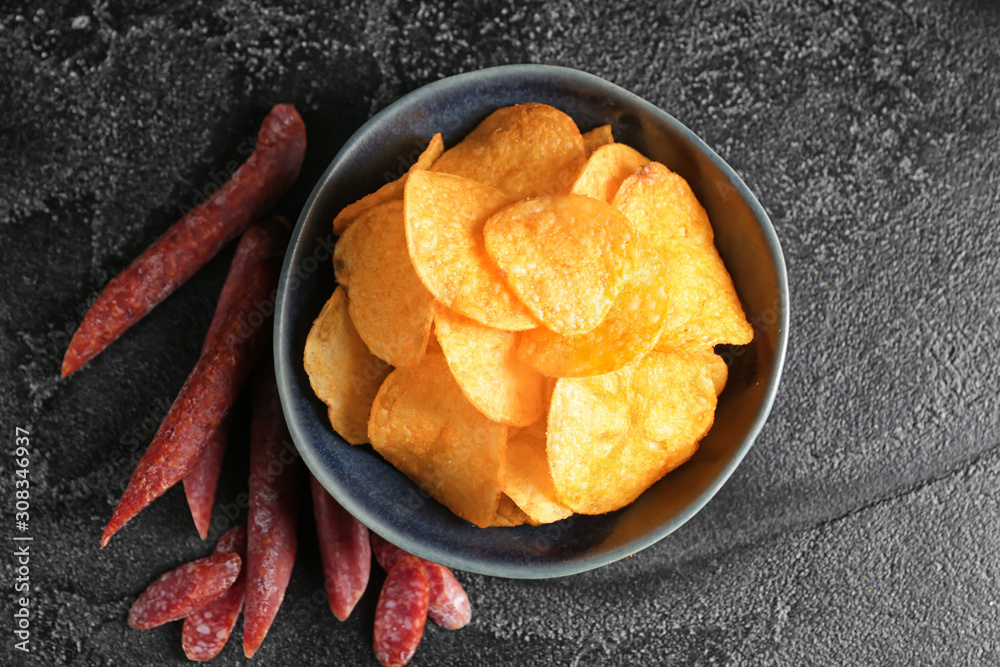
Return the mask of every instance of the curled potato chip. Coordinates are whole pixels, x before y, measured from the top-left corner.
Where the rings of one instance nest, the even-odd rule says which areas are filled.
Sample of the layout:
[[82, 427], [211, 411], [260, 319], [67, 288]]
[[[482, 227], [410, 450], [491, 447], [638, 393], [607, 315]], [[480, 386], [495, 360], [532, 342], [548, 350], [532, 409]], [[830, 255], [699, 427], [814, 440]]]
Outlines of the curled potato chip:
[[347, 293], [350, 317], [358, 333], [373, 354], [394, 366], [403, 367], [416, 364], [422, 357], [428, 342], [433, 315], [434, 299], [420, 281], [410, 261], [406, 244], [402, 201], [392, 200], [365, 210], [339, 239], [334, 252], [334, 267], [337, 280]]
[[435, 316], [436, 335], [452, 373], [466, 397], [485, 415], [494, 421], [523, 427], [538, 420], [545, 411], [545, 378], [517, 357], [517, 334], [489, 328], [452, 311], [440, 307]]
[[508, 496], [503, 495], [498, 506], [495, 518], [491, 524], [494, 527], [515, 527], [529, 522], [529, 518], [527, 514], [520, 509]]
[[391, 369], [385, 362], [372, 355], [356, 331], [348, 314], [348, 303], [343, 289], [338, 287], [325, 305], [313, 324], [307, 337], [304, 352], [304, 366], [315, 394], [328, 406], [328, 415], [334, 429], [350, 444], [362, 444], [367, 442], [367, 422], [376, 393]]
[[635, 225], [640, 235], [660, 250], [668, 273], [666, 282], [669, 299], [666, 310], [668, 320], [657, 346], [663, 349], [684, 348], [705, 348], [719, 343], [746, 344], [753, 339], [753, 330], [746, 318], [731, 279], [713, 243], [713, 232], [707, 214], [684, 179], [657, 162], [641, 167], [622, 184], [613, 202]]
[[404, 213], [409, 254], [414, 267], [422, 282], [437, 299], [450, 308], [490, 327], [507, 330], [523, 330], [535, 327], [537, 323], [526, 308], [506, 285], [498, 269], [486, 253], [482, 230], [486, 219], [512, 201], [510, 197], [498, 190], [465, 178], [448, 174], [423, 171], [412, 174], [406, 185]]
[[504, 492], [527, 516], [533, 525], [549, 523], [566, 518], [572, 514], [570, 510], [559, 503], [548, 466], [546, 451], [546, 421], [542, 419], [523, 429], [516, 435], [508, 440], [506, 458], [506, 474], [504, 484]]
[[604, 320], [590, 332], [574, 335], [563, 335], [541, 327], [522, 333], [518, 350], [518, 357], [547, 377], [580, 377], [604, 374], [631, 363], [644, 355], [655, 346], [668, 322], [669, 289], [665, 283], [668, 274], [658, 252], [654, 249], [642, 247], [632, 277], [617, 297]]
[[592, 330], [604, 319], [618, 294], [630, 278], [635, 262], [637, 239], [635, 230], [629, 220], [607, 203], [577, 194], [523, 200], [502, 209], [487, 220], [484, 226], [486, 252], [499, 267], [508, 285], [539, 321], [548, 328], [561, 334], [579, 334]]
[[607, 202], [612, 202], [622, 183], [642, 166], [651, 163], [649, 159], [626, 144], [612, 143], [597, 148], [590, 156], [572, 188], [572, 193], [591, 197]]
[[726, 385], [728, 377], [728, 367], [725, 361], [719, 356], [713, 352], [705, 352], [708, 375], [712, 380], [717, 396], [721, 394]]
[[502, 190], [516, 198], [568, 193], [586, 158], [583, 139], [572, 118], [551, 106], [535, 103], [529, 103], [501, 108], [493, 112], [459, 143], [444, 153], [433, 166], [433, 170], [465, 177]]
[[713, 231], [706, 212], [685, 180], [659, 163], [653, 162], [640, 167], [621, 184], [612, 202], [625, 216], [635, 224], [637, 231], [658, 246], [669, 239], [686, 238], [700, 244], [711, 243], [714, 237]]
[[424, 490], [460, 517], [480, 527], [488, 527], [493, 521], [501, 497], [505, 466], [506, 426], [492, 421], [480, 413], [466, 398], [451, 374], [443, 355], [428, 353], [417, 366], [396, 369], [386, 378], [374, 401], [368, 428], [369, 439], [376, 451]]
[[746, 318], [731, 279], [713, 244], [696, 244], [687, 239], [678, 239], [665, 243], [660, 249], [666, 269], [667, 301], [664, 312], [666, 321], [656, 346], [662, 349], [702, 349], [722, 343], [745, 344], [753, 340], [753, 329]]
[[695, 452], [698, 443], [712, 425], [717, 395], [702, 352], [667, 353], [654, 350], [638, 362], [605, 375], [574, 379], [560, 379], [557, 383], [549, 413], [547, 451], [550, 470], [559, 501], [573, 511], [585, 514], [598, 514], [613, 511], [630, 503], [661, 477], [687, 460]]
[[[437, 339], [436, 332], [435, 330], [429, 338], [425, 353], [426, 354], [436, 353], [443, 354], [443, 351]], [[435, 315], [438, 309], [442, 307], [438, 303], [435, 307]]]
[[374, 192], [343, 208], [333, 220], [333, 233], [340, 236], [360, 214], [376, 205], [389, 201], [403, 198], [405, 184], [411, 174], [417, 171], [429, 169], [442, 154], [444, 150], [444, 145], [441, 134], [437, 133], [432, 138], [427, 147], [403, 176], [384, 185]]
[[598, 148], [605, 145], [614, 143], [612, 129], [608, 123], [594, 128], [582, 135], [586, 152], [589, 156]]

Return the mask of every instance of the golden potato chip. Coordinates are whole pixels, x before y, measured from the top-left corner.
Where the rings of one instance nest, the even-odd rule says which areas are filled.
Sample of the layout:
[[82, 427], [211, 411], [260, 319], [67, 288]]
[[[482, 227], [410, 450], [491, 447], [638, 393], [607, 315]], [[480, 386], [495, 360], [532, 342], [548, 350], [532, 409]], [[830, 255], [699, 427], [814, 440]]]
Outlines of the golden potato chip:
[[436, 335], [452, 373], [466, 397], [485, 415], [494, 421], [523, 427], [538, 420], [544, 412], [545, 379], [540, 373], [520, 360], [517, 355], [517, 334], [490, 328], [445, 308], [439, 308], [435, 315], [435, 327]]
[[552, 377], [582, 377], [606, 373], [633, 362], [654, 347], [667, 351], [678, 349], [703, 349], [720, 343], [745, 344], [753, 339], [753, 331], [746, 319], [729, 277], [713, 246], [697, 247], [687, 241], [674, 241], [658, 251], [649, 250], [637, 265], [633, 278], [616, 300], [604, 321], [593, 330], [584, 334], [564, 336], [541, 327], [521, 334], [518, 353], [520, 358], [543, 374]]
[[631, 276], [635, 262], [637, 235], [630, 221], [607, 203], [579, 195], [564, 195], [523, 200], [502, 209], [488, 219], [484, 226], [486, 252], [499, 267], [508, 285], [539, 321], [548, 328], [561, 334], [579, 334], [592, 330], [604, 319], [617, 296]]
[[563, 335], [541, 327], [523, 333], [519, 340], [518, 357], [547, 377], [579, 377], [604, 374], [631, 363], [647, 353], [655, 345], [668, 322], [670, 297], [669, 289], [665, 283], [668, 274], [658, 252], [651, 248], [640, 248], [637, 262], [631, 279], [618, 295], [604, 320], [594, 329], [586, 333], [574, 335]]
[[595, 150], [601, 146], [614, 143], [612, 127], [608, 124], [596, 127], [582, 135], [584, 143], [585, 150], [588, 155], [592, 154]]
[[728, 377], [728, 367], [725, 361], [719, 356], [710, 351], [705, 353], [708, 374], [713, 383], [715, 390], [717, 396], [721, 394], [726, 385]]
[[591, 154], [572, 188], [572, 193], [592, 197], [608, 203], [612, 202], [622, 183], [640, 167], [651, 162], [648, 158], [626, 144], [612, 143], [600, 147]]
[[502, 495], [496, 514], [491, 526], [496, 527], [515, 527], [529, 522], [529, 518], [527, 514], [520, 509], [508, 496]]
[[747, 344], [753, 339], [753, 328], [746, 319], [731, 279], [713, 244], [697, 244], [688, 239], [682, 238], [667, 242], [660, 248], [666, 269], [665, 282], [667, 286], [666, 322], [657, 344], [660, 349], [704, 349], [720, 343]]
[[553, 377], [546, 377], [546, 413], [548, 410], [548, 406], [550, 405], [552, 396], [554, 392], [557, 378]]
[[545, 104], [529, 103], [499, 109], [491, 114], [460, 142], [445, 152], [432, 167], [433, 171], [456, 174], [502, 190], [517, 198], [568, 193], [586, 158], [583, 139], [573, 120], [563, 112]]
[[563, 519], [571, 515], [571, 511], [559, 503], [552, 481], [546, 454], [546, 420], [540, 419], [508, 440], [506, 456], [506, 474], [504, 484], [505, 493], [528, 517], [533, 525], [549, 523]]
[[[437, 339], [436, 332], [432, 327], [432, 332], [429, 338], [425, 353], [426, 354], [436, 353], [443, 354], [443, 351]], [[435, 315], [439, 309], [443, 307], [439, 304], [435, 304]]]
[[500, 191], [468, 179], [448, 174], [423, 171], [412, 175], [405, 188], [404, 210], [408, 248], [414, 268], [429, 291], [446, 306], [490, 327], [507, 330], [523, 330], [535, 327], [537, 323], [526, 308], [508, 288], [498, 269], [486, 253], [482, 231], [484, 223], [491, 215], [511, 202], [511, 198]]
[[428, 354], [417, 366], [395, 369], [386, 379], [374, 400], [367, 434], [375, 450], [429, 494], [459, 516], [480, 527], [487, 527], [492, 523], [501, 497], [505, 466], [506, 426], [492, 421], [480, 413], [465, 397], [449, 370], [442, 354]]
[[347, 293], [350, 317], [358, 333], [373, 354], [395, 367], [412, 366], [421, 360], [427, 346], [433, 315], [434, 299], [420, 281], [410, 261], [406, 244], [402, 201], [394, 200], [374, 206], [363, 212], [339, 239], [334, 252], [334, 267], [337, 280]]
[[350, 444], [367, 444], [367, 423], [373, 401], [379, 388], [391, 369], [388, 364], [371, 354], [351, 323], [346, 296], [342, 288], [338, 287], [325, 305], [313, 324], [307, 337], [304, 352], [304, 366], [314, 392], [328, 407], [328, 415], [334, 429]]
[[547, 444], [549, 466], [559, 501], [573, 511], [586, 514], [599, 514], [616, 510], [630, 503], [661, 477], [687, 460], [695, 452], [698, 443], [712, 425], [716, 403], [715, 389], [701, 352], [666, 353], [655, 350], [638, 362], [605, 375], [575, 379], [559, 379], [550, 408]]
[[336, 235], [342, 235], [347, 228], [364, 211], [378, 204], [393, 200], [402, 198], [405, 184], [409, 175], [416, 171], [429, 169], [442, 154], [444, 150], [444, 145], [441, 134], [437, 133], [432, 138], [428, 146], [403, 176], [384, 185], [374, 192], [347, 206], [338, 213], [333, 222], [333, 230]]
[[708, 216], [685, 180], [659, 163], [653, 162], [640, 167], [622, 183], [613, 200], [613, 205], [634, 223], [638, 232], [659, 244], [669, 239], [687, 238], [700, 244], [713, 242], [713, 232]]
[[657, 346], [663, 349], [686, 348], [705, 348], [719, 343], [746, 344], [753, 339], [753, 330], [746, 318], [731, 279], [713, 243], [713, 232], [707, 215], [684, 179], [656, 162], [641, 167], [623, 183], [613, 202], [635, 225], [641, 237], [657, 246], [662, 254], [668, 274], [666, 282], [669, 301], [666, 311], [669, 318]]

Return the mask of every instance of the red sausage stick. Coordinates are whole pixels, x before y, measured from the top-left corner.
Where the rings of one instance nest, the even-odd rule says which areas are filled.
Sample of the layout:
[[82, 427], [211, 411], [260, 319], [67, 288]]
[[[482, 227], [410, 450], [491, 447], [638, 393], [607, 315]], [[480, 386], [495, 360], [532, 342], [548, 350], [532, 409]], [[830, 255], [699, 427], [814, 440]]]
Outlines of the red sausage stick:
[[375, 533], [371, 533], [371, 540], [374, 554], [377, 561], [384, 571], [389, 572], [398, 561], [411, 554], [397, 547]]
[[[421, 559], [427, 572], [430, 595], [428, 615], [437, 625], [451, 630], [460, 629], [471, 621], [471, 603], [465, 590], [449, 568], [426, 560]], [[376, 559], [381, 567], [388, 572], [401, 560], [411, 555], [372, 532], [371, 538]]]
[[155, 581], [141, 594], [130, 610], [128, 621], [131, 627], [142, 630], [149, 629], [184, 617], [222, 595], [236, 581], [243, 561], [237, 553], [216, 553], [205, 558], [190, 562], [166, 573]]
[[314, 477], [310, 476], [315, 519], [324, 572], [325, 584], [331, 610], [341, 622], [347, 619], [367, 587], [371, 565], [371, 548], [368, 529], [339, 505]]
[[64, 378], [76, 371], [144, 316], [209, 261], [229, 241], [237, 236], [271, 207], [297, 178], [305, 154], [306, 136], [303, 121], [293, 106], [279, 103], [264, 119], [253, 154], [217, 192], [178, 221], [108, 284], [88, 311], [70, 343], [63, 361], [61, 372]]
[[211, 514], [225, 453], [229, 432], [230, 418], [228, 414], [212, 435], [205, 449], [193, 469], [182, 481], [188, 505], [194, 522], [201, 539], [206, 540], [211, 522]]
[[[102, 536], [102, 548], [122, 526], [150, 503], [193, 470], [213, 435], [235, 401], [255, 362], [269, 341], [271, 328], [259, 305], [267, 302], [276, 285], [280, 268], [280, 255], [286, 243], [286, 233], [275, 221], [256, 224], [244, 234], [237, 249], [223, 292], [233, 286], [238, 295], [230, 301], [224, 321], [205, 344], [202, 354], [174, 402], [149, 447], [139, 462]], [[227, 300], [220, 297], [220, 305], [226, 305]]]
[[[192, 661], [204, 661], [212, 658], [222, 651], [230, 636], [244, 603], [246, 567], [242, 567], [237, 578], [222, 596], [186, 617], [183, 624], [182, 643], [186, 656]], [[246, 564], [246, 530], [242, 525], [238, 525], [223, 535], [218, 542], [213, 553], [236, 552]]]
[[423, 563], [416, 556], [407, 556], [398, 561], [389, 572], [381, 591], [377, 605], [374, 629], [374, 650], [379, 661], [386, 667], [401, 667], [409, 662], [416, 650], [423, 635], [428, 609], [428, 581]]
[[[210, 525], [214, 499], [227, 445], [230, 427], [230, 419], [227, 414], [213, 434], [195, 467], [182, 481], [188, 505], [197, 530], [202, 540], [206, 539]], [[224, 285], [219, 297], [202, 349], [203, 355], [209, 342], [227, 319], [230, 310], [242, 287], [234, 281], [227, 281]]]
[[255, 374], [251, 434], [246, 601], [244, 612], [243, 643], [246, 657], [252, 657], [263, 641], [283, 600], [293, 567], [297, 545], [297, 485], [298, 455], [291, 443], [279, 401], [271, 355], [265, 355]]
[[467, 594], [462, 585], [449, 568], [425, 560], [424, 564], [427, 572], [430, 594], [428, 614], [431, 620], [439, 626], [451, 630], [457, 630], [467, 625], [471, 619], [471, 604]]

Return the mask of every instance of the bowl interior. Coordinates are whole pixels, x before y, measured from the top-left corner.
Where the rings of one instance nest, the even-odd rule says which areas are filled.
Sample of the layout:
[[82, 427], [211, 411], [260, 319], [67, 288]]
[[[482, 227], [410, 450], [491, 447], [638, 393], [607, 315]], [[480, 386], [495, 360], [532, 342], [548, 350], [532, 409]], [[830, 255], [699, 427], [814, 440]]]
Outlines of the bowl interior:
[[[779, 244], [765, 212], [737, 175], [698, 138], [669, 115], [613, 84], [576, 70], [543, 66], [506, 66], [457, 76], [423, 87], [386, 108], [360, 129], [344, 146], [317, 185], [298, 222], [279, 285], [274, 346], [280, 391], [290, 432], [309, 469], [340, 503], [372, 530], [417, 555], [453, 567], [489, 575], [524, 578], [565, 576], [609, 563], [652, 544], [682, 525], [710, 499], [749, 449], [769, 411], [779, 379], [787, 335], [787, 286]], [[547, 526], [480, 529], [454, 516], [381, 458], [370, 446], [350, 446], [331, 429], [324, 406], [313, 394], [302, 365], [304, 342], [312, 322], [335, 287], [330, 256], [335, 241], [330, 224], [338, 209], [404, 173], [435, 132], [441, 131], [450, 147], [498, 107], [532, 101], [550, 104], [571, 115], [583, 131], [610, 122], [616, 140], [630, 145], [685, 177], [710, 215], [718, 246], [757, 336], [748, 347], [719, 349], [730, 366], [730, 381], [720, 399], [714, 426], [692, 459], [657, 483], [630, 506], [604, 516], [578, 516]]]

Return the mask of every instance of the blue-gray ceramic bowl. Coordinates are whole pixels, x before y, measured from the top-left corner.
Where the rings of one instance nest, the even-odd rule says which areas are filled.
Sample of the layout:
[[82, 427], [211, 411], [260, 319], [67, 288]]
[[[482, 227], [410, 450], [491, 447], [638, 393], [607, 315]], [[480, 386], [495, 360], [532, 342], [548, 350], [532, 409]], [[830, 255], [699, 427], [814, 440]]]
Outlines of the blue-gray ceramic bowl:
[[[785, 269], [778, 239], [764, 210], [738, 175], [707, 145], [673, 117], [622, 88], [587, 73], [559, 67], [522, 65], [491, 68], [440, 80], [408, 94], [373, 117], [346, 142], [316, 186], [294, 230], [278, 291], [274, 344], [280, 394], [291, 435], [310, 471], [350, 513], [388, 540], [417, 555], [448, 566], [481, 574], [517, 578], [547, 578], [574, 574], [607, 564], [656, 543], [686, 522], [712, 498], [747, 453], [765, 422], [778, 386], [788, 335], [788, 294]], [[350, 446], [332, 430], [322, 403], [314, 396], [303, 368], [303, 347], [310, 325], [335, 287], [330, 256], [334, 239], [330, 224], [338, 209], [398, 176], [412, 163], [434, 133], [442, 132], [447, 146], [453, 145], [496, 108], [523, 102], [545, 102], [571, 115], [583, 131], [610, 122], [616, 141], [627, 143], [685, 177], [707, 210], [715, 231], [716, 244], [757, 334], [752, 345], [722, 351], [731, 367], [729, 384], [720, 398], [715, 424], [691, 460], [662, 479], [628, 507], [603, 516], [575, 516], [548, 526], [480, 529], [460, 519], [428, 496], [367, 446]]]

